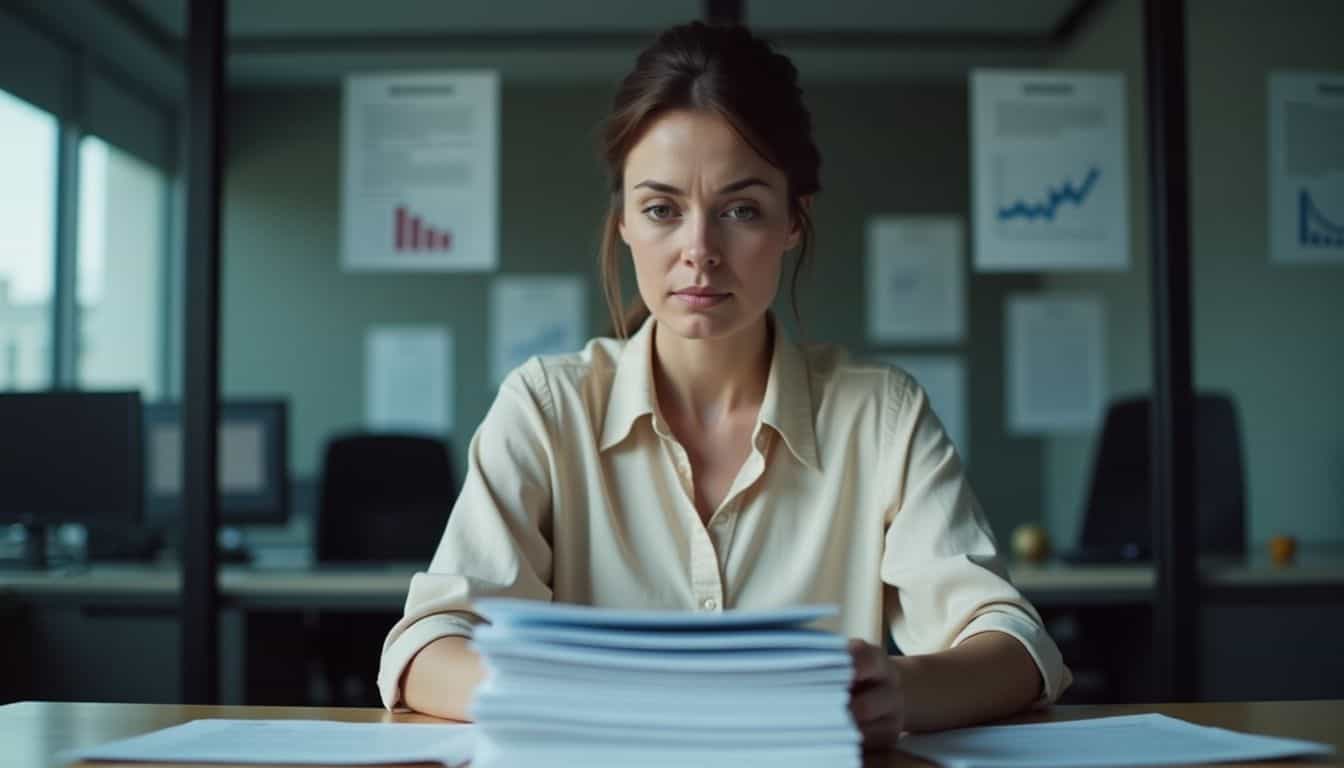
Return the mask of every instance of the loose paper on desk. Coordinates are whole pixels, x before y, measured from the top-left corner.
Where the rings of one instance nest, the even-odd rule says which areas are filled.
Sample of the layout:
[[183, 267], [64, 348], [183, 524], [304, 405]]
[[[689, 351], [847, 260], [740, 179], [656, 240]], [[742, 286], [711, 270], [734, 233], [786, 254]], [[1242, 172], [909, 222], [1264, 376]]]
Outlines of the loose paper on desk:
[[441, 436], [453, 428], [453, 365], [454, 337], [445, 326], [383, 326], [369, 328], [366, 339], [366, 418], [369, 427], [376, 430], [408, 431]]
[[472, 756], [475, 727], [463, 724], [361, 723], [327, 721], [203, 719], [89, 749], [77, 750], [61, 756], [67, 762], [90, 761], [258, 764], [376, 765], [427, 762], [451, 766], [463, 765]]
[[975, 267], [980, 271], [1067, 270], [1115, 270], [1128, 268], [1129, 244], [1125, 79], [1121, 73], [1024, 72], [977, 70], [971, 76], [972, 170]]
[[1105, 768], [1111, 766], [1159, 766], [1222, 762], [1239, 762], [1299, 756], [1332, 754], [1334, 748], [1318, 743], [1245, 734], [1229, 730], [1200, 726], [1156, 713], [1050, 723], [980, 727], [904, 737], [898, 745], [901, 750], [950, 768]]
[[343, 158], [342, 261], [346, 271], [487, 271], [495, 269], [498, 261], [499, 158], [499, 73], [440, 71], [347, 77], [344, 89]]
[[1105, 333], [1104, 308], [1100, 300], [1091, 295], [1011, 295], [1006, 302], [1007, 400], [1010, 432], [1017, 434], [1036, 434], [1083, 431], [1095, 428], [1099, 420], [1105, 397]]
[[888, 357], [884, 359], [909, 373], [925, 391], [931, 406], [964, 463], [969, 464], [969, 433], [967, 427], [967, 387], [966, 366], [960, 357], [947, 355], [907, 355]]
[[1269, 74], [1269, 170], [1270, 249], [1273, 262], [1344, 263], [1344, 72], [1324, 73], [1276, 72]]
[[498, 276], [491, 286], [491, 316], [492, 370], [494, 384], [499, 384], [509, 372], [535, 355], [575, 352], [583, 345], [587, 334], [585, 279], [576, 275]]
[[869, 341], [876, 343], [957, 343], [964, 337], [966, 309], [964, 251], [965, 234], [961, 218], [952, 216], [885, 216], [869, 220], [867, 231], [867, 312]]

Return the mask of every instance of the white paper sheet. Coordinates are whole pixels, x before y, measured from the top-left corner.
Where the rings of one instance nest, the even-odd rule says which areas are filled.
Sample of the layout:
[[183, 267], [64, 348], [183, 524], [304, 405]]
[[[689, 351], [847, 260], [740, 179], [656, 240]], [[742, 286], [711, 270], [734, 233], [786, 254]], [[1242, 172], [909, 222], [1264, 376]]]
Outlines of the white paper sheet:
[[100, 760], [188, 763], [364, 765], [434, 762], [456, 767], [471, 758], [474, 741], [474, 726], [459, 724], [348, 723], [325, 721], [204, 719], [64, 755], [65, 761]]
[[867, 311], [869, 340], [873, 342], [956, 343], [964, 337], [966, 308], [964, 254], [964, 228], [959, 217], [915, 216], [890, 216], [870, 219], [867, 230]]
[[439, 326], [383, 326], [369, 328], [366, 338], [366, 418], [369, 428], [377, 430], [419, 432], [439, 436], [451, 431], [453, 424], [453, 366], [454, 338], [447, 328]]
[[966, 367], [960, 357], [943, 355], [909, 355], [883, 358], [888, 362], [902, 369], [915, 378], [927, 394], [932, 408], [965, 465], [969, 463], [970, 448], [969, 441], [968, 400]]
[[1127, 268], [1129, 260], [1128, 178], [1124, 76], [1120, 74], [1074, 73], [1055, 71], [1019, 72], [979, 70], [972, 73], [970, 91], [972, 123], [972, 188], [975, 266], [979, 271], [1067, 270], [1114, 270]]
[[1272, 261], [1283, 263], [1344, 263], [1344, 72], [1330, 73], [1276, 72], [1269, 74], [1269, 236]]
[[344, 86], [342, 258], [346, 271], [486, 271], [495, 269], [498, 259], [499, 155], [499, 78], [496, 72], [431, 72], [349, 76]]
[[1018, 434], [1037, 434], [1082, 431], [1097, 428], [1106, 397], [1104, 307], [1098, 298], [1087, 296], [1051, 295], [1015, 295], [1008, 298], [1006, 305], [1007, 398], [1009, 431]]
[[1030, 768], [1179, 765], [1215, 762], [1238, 762], [1304, 755], [1324, 755], [1334, 752], [1330, 746], [1309, 742], [1250, 735], [1222, 729], [1199, 726], [1158, 714], [1147, 714], [1052, 723], [971, 728], [924, 735], [909, 735], [902, 739], [898, 748], [950, 768]]
[[491, 286], [492, 327], [491, 332], [493, 381], [497, 386], [509, 372], [535, 355], [568, 353], [579, 350], [587, 338], [587, 293], [585, 279], [579, 276], [538, 276], [498, 277]]

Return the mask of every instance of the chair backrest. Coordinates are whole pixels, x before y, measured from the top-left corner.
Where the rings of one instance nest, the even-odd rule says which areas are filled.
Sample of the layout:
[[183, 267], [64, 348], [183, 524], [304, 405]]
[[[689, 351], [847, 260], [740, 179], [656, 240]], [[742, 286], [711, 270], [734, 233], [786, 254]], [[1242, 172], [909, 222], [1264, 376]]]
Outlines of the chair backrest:
[[[1116, 401], [1108, 410], [1094, 467], [1079, 545], [1086, 551], [1147, 553], [1151, 551], [1151, 520], [1149, 444], [1150, 399], [1146, 397]], [[1228, 395], [1209, 393], [1196, 395], [1194, 421], [1196, 459], [1195, 482], [1199, 546], [1202, 554], [1240, 555], [1245, 553], [1245, 489], [1240, 432], [1235, 405]]]
[[441, 440], [416, 436], [355, 434], [335, 437], [327, 443], [323, 462], [316, 530], [315, 560], [320, 563], [395, 560], [428, 560], [433, 554], [457, 496], [448, 446]]

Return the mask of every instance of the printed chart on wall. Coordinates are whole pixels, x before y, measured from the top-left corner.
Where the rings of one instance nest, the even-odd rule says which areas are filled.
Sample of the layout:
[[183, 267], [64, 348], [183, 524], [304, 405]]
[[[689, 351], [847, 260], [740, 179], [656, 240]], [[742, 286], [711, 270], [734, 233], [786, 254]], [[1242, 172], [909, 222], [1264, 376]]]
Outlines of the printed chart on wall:
[[1010, 295], [1005, 303], [1006, 399], [1009, 432], [1013, 434], [1039, 434], [1077, 432], [1095, 429], [1100, 420], [1106, 397], [1106, 347], [1104, 306], [1099, 298], [1085, 295], [1023, 295]]
[[1273, 262], [1344, 262], [1344, 74], [1274, 72], [1269, 77], [1269, 140], [1270, 249]]
[[503, 276], [494, 281], [491, 291], [492, 335], [492, 371], [495, 384], [501, 382], [509, 372], [535, 355], [570, 353], [579, 350], [585, 342], [587, 334], [586, 311], [586, 285], [583, 278], [575, 275], [543, 276]]
[[1129, 238], [1126, 125], [1123, 75], [1115, 74], [1043, 72], [1007, 72], [979, 70], [971, 75], [972, 154], [975, 267], [980, 271], [1095, 270], [1124, 270], [1129, 263]]
[[367, 426], [374, 431], [410, 432], [441, 436], [452, 431], [454, 424], [454, 335], [446, 326], [374, 326], [367, 329], [365, 339], [365, 409]]
[[447, 72], [351, 76], [346, 79], [344, 93], [342, 263], [346, 271], [491, 271], [498, 262], [498, 207], [499, 81], [496, 72]]
[[948, 216], [884, 216], [870, 219], [867, 229], [867, 336], [873, 343], [955, 343], [962, 340], [965, 326], [964, 229], [960, 218]]

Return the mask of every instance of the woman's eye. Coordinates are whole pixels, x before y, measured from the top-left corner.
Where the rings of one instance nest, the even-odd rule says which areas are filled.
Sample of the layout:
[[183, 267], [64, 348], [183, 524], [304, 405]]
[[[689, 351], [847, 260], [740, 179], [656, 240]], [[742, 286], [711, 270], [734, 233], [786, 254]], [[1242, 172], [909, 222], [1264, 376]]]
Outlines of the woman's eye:
[[673, 216], [673, 210], [671, 206], [664, 204], [657, 204], [644, 208], [643, 213], [648, 217], [656, 221], [660, 221], [668, 219]]
[[725, 212], [725, 216], [730, 219], [740, 221], [748, 221], [755, 220], [759, 215], [759, 210], [752, 206], [741, 205], [730, 208]]

